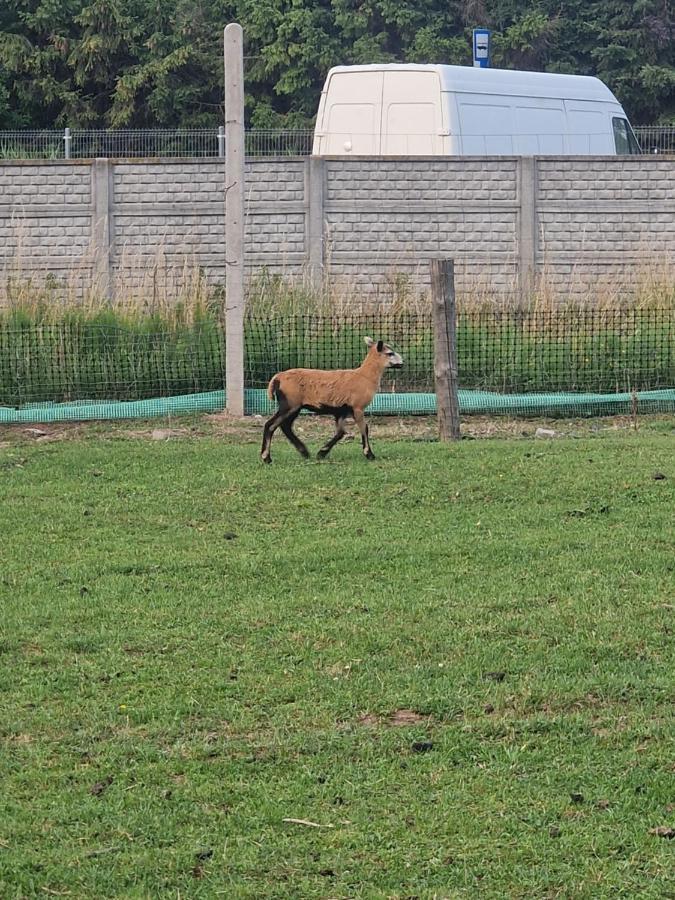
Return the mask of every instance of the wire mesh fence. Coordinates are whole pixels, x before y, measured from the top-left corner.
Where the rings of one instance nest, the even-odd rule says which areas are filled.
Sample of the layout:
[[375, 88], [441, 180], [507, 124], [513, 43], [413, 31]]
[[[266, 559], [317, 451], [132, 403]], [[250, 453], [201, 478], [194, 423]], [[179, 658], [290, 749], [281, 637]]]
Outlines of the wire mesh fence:
[[431, 314], [384, 315], [372, 314], [339, 317], [315, 316], [274, 317], [267, 319], [249, 319], [245, 333], [245, 384], [252, 388], [266, 388], [271, 377], [280, 370], [296, 367], [330, 369], [355, 368], [362, 362], [366, 352], [364, 338], [383, 339], [403, 355], [406, 362], [404, 369], [386, 373], [382, 386], [383, 391], [394, 392], [433, 391], [433, 328]]
[[148, 331], [140, 326], [138, 330], [78, 321], [29, 325], [0, 320], [0, 406], [18, 408], [38, 403], [62, 403], [87, 400], [125, 401], [222, 389], [224, 382], [224, 340], [222, 331], [216, 322], [193, 328], [160, 332]]
[[[212, 158], [225, 156], [225, 128], [221, 126], [211, 129], [147, 129], [106, 131], [69, 129], [45, 131], [0, 131], [0, 159], [74, 159], [97, 158]], [[312, 130], [250, 130], [245, 133], [245, 152], [248, 157], [305, 156], [311, 154], [313, 135]]]
[[513, 393], [572, 391], [609, 393], [630, 390], [646, 390], [675, 386], [675, 313], [671, 310], [581, 310], [576, 312], [549, 311], [538, 313], [479, 313], [461, 317], [458, 324], [458, 345], [461, 382], [467, 386]]
[[[225, 157], [225, 141], [224, 126], [208, 129], [163, 129], [91, 130], [75, 129], [32, 131], [0, 131], [0, 159], [51, 159], [70, 158], [74, 159], [104, 157], [121, 158], [165, 157]], [[245, 132], [245, 151], [247, 156], [254, 157], [285, 156], [289, 155], [308, 156], [312, 151], [313, 133], [312, 129], [276, 130], [253, 129]], [[644, 154], [675, 153], [675, 126], [636, 126], [634, 130]], [[528, 153], [561, 152], [546, 143], [539, 144], [535, 134]]]
[[655, 154], [659, 153], [671, 154], [675, 154], [675, 125], [664, 125], [662, 126], [638, 126], [634, 128], [635, 133], [640, 145], [643, 154]]
[[24, 131], [0, 131], [0, 159], [60, 159], [65, 158], [66, 150], [64, 141], [65, 135], [64, 131], [26, 130]]
[[[458, 315], [457, 340], [460, 384], [464, 387], [514, 393], [647, 390], [675, 386], [675, 310], [596, 310], [528, 312], [468, 311]], [[249, 321], [246, 340], [247, 360], [246, 383], [253, 387], [265, 387], [275, 371], [294, 366], [317, 368], [350, 368], [358, 365], [365, 354], [363, 336], [383, 337], [405, 358], [404, 369], [387, 376], [385, 391], [433, 391], [434, 334], [431, 315], [408, 314], [399, 316], [374, 315], [334, 318], [311, 316]]]
[[301, 156], [310, 156], [312, 151], [313, 130], [280, 131], [276, 130], [251, 130], [245, 132], [245, 152], [247, 156], [255, 157], [286, 156], [292, 155]]
[[224, 157], [224, 127], [219, 129], [154, 130], [80, 131], [72, 131], [69, 152], [70, 158], [82, 158], [111, 157], [115, 158], [174, 157]]
[[[639, 400], [642, 411], [675, 411], [675, 309], [522, 312], [464, 311], [458, 316], [457, 339], [461, 412], [583, 415], [632, 409]], [[216, 318], [159, 332], [141, 324], [127, 328], [77, 320], [34, 325], [6, 315], [0, 318], [0, 422], [21, 421], [16, 411], [29, 410], [33, 422], [49, 419], [49, 404], [98, 403], [96, 418], [164, 414], [179, 408], [161, 398], [180, 398], [180, 412], [223, 406], [225, 338]], [[265, 390], [272, 375], [285, 368], [354, 368], [365, 356], [364, 336], [385, 339], [404, 357], [404, 368], [386, 373], [374, 411], [415, 414], [434, 411], [434, 338], [431, 314], [378, 315], [248, 317], [245, 327], [245, 380], [248, 412], [266, 413], [271, 408]], [[149, 400], [156, 404], [138, 413], [120, 411], [120, 405]], [[80, 405], [58, 413], [58, 418], [82, 418]]]

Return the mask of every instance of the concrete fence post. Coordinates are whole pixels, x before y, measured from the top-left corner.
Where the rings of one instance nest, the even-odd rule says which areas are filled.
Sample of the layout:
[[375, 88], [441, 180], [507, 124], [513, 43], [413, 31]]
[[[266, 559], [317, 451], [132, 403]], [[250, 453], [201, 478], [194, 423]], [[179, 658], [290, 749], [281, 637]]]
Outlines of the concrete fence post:
[[244, 94], [243, 71], [243, 30], [238, 23], [229, 23], [224, 32], [225, 90], [225, 246], [226, 296], [225, 300], [226, 356], [226, 388], [227, 410], [231, 415], [239, 417], [244, 415], [244, 176]]
[[518, 252], [518, 283], [521, 299], [526, 300], [535, 286], [536, 280], [537, 221], [536, 198], [536, 158], [531, 156], [520, 156], [518, 164], [518, 193], [519, 199]]
[[112, 206], [113, 188], [113, 174], [111, 161], [103, 158], [96, 158], [93, 163], [91, 172], [92, 184], [93, 213], [92, 228], [92, 245], [94, 284], [103, 297], [111, 299], [112, 293], [111, 260], [112, 238], [112, 224], [113, 210]]
[[321, 290], [323, 285], [324, 247], [324, 198], [325, 164], [323, 159], [316, 157], [308, 157], [305, 163], [305, 198], [306, 214], [305, 218], [306, 252], [306, 261], [310, 283], [314, 289]]

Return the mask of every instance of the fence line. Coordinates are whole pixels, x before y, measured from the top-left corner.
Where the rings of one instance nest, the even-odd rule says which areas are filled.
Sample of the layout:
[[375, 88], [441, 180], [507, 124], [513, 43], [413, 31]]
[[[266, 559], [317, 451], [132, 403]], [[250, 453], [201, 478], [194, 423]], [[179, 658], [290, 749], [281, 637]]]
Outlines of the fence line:
[[[60, 159], [109, 158], [186, 157], [222, 158], [225, 154], [224, 126], [208, 129], [146, 129], [109, 131], [72, 129], [46, 130], [0, 131], [0, 159]], [[313, 131], [309, 129], [287, 130], [266, 130], [256, 129], [245, 132], [246, 156], [253, 157], [286, 156], [310, 156], [312, 151]], [[675, 153], [675, 126], [635, 126], [634, 131], [644, 154]]]
[[675, 153], [675, 125], [664, 125], [662, 126], [637, 126], [633, 129], [639, 142], [643, 154], [661, 153], [670, 154]]
[[[0, 159], [61, 159], [118, 158], [195, 158], [225, 158], [225, 128], [220, 126], [212, 129], [150, 129], [106, 131], [102, 130], [81, 130], [66, 128], [62, 131], [52, 130], [0, 131]], [[278, 130], [252, 130], [245, 133], [246, 155], [251, 157], [280, 156], [307, 156], [311, 154], [313, 134], [311, 130], [282, 131]]]
[[[591, 394], [608, 406], [615, 396], [636, 392], [663, 391], [664, 411], [675, 411], [675, 309], [653, 309], [520, 312], [492, 310], [462, 311], [457, 318], [457, 360], [459, 389], [472, 394], [472, 412], [494, 413], [495, 396], [503, 406], [515, 395], [532, 416], [552, 408], [563, 397], [566, 415], [588, 415], [588, 404], [581, 396]], [[225, 337], [216, 317], [162, 331], [148, 331], [148, 321], [122, 327], [79, 319], [33, 324], [8, 312], [0, 316], [0, 411], [28, 409], [41, 404], [128, 401], [183, 396], [182, 411], [190, 411], [190, 398], [223, 389]], [[431, 314], [399, 314], [375, 313], [366, 315], [248, 317], [245, 323], [244, 383], [248, 393], [256, 394], [258, 407], [247, 411], [267, 411], [265, 389], [273, 374], [288, 367], [347, 368], [358, 366], [365, 355], [364, 336], [385, 339], [404, 357], [404, 368], [386, 373], [380, 390], [391, 397], [389, 411], [428, 412], [405, 397], [434, 395], [434, 328]]]
[[[382, 284], [398, 302], [428, 291], [429, 258], [454, 257], [458, 291], [500, 298], [516, 288], [527, 302], [536, 292], [551, 299], [584, 298], [585, 303], [605, 302], [642, 293], [650, 306], [667, 305], [673, 291], [673, 249], [675, 245], [675, 198], [672, 191], [675, 157], [634, 157], [461, 159], [457, 158], [358, 159], [264, 158], [247, 160], [246, 221], [246, 276], [252, 283], [262, 278], [325, 296], [327, 288], [343, 305], [371, 297]], [[26, 283], [56, 300], [97, 295], [118, 303], [160, 295], [171, 303], [197, 283], [209, 292], [221, 292], [228, 260], [222, 224], [225, 168], [219, 160], [91, 160], [0, 163], [0, 304], [16, 293], [16, 285]]]

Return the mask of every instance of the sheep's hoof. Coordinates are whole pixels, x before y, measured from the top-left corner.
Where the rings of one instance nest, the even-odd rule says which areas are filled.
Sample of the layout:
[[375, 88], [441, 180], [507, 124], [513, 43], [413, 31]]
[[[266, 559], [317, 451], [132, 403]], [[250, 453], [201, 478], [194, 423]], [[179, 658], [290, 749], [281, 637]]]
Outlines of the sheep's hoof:
[[371, 460], [375, 460], [376, 457], [375, 456], [372, 452], [373, 451], [368, 451], [365, 455], [366, 459], [370, 461]]
[[321, 460], [326, 458], [328, 455], [329, 451], [321, 449], [317, 453], [317, 459]]
[[262, 462], [266, 464], [270, 464], [272, 463], [272, 459], [270, 455], [266, 455], [268, 456], [261, 456], [261, 458]]

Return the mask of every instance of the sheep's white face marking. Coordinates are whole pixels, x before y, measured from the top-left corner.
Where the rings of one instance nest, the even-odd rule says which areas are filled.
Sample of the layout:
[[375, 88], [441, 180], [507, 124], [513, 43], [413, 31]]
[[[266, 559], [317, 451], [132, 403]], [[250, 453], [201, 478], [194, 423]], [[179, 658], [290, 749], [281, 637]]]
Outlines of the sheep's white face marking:
[[387, 367], [399, 368], [403, 366], [403, 360], [401, 356], [385, 344], [383, 351], [387, 358]]
[[[378, 351], [385, 359], [385, 367], [399, 368], [403, 366], [403, 358], [388, 345], [383, 342], [376, 342], [382, 345], [380, 349], [378, 346]], [[364, 340], [369, 349], [376, 343], [371, 337], [365, 337]]]

